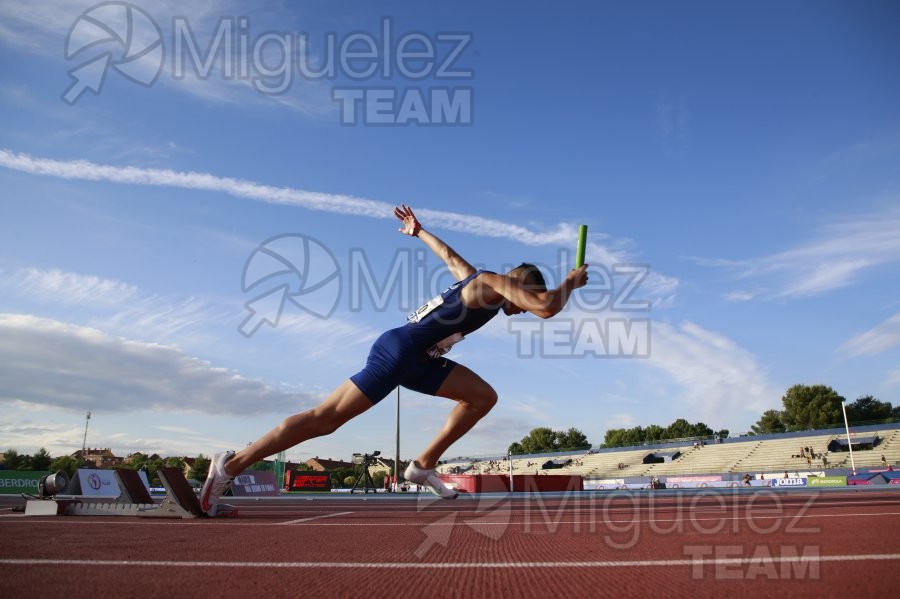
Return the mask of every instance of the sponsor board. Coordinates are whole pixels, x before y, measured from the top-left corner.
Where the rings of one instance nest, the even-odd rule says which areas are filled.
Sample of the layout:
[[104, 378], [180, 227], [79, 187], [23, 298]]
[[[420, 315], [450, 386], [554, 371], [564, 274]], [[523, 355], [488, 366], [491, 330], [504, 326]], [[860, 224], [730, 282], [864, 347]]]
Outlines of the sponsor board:
[[118, 497], [121, 493], [114, 471], [110, 470], [90, 469], [83, 469], [78, 469], [75, 476], [66, 489], [65, 494], [85, 496], [110, 497]]
[[245, 497], [252, 496], [256, 497], [265, 496], [279, 496], [279, 489], [273, 472], [259, 471], [249, 471], [235, 477], [231, 485], [232, 494], [237, 497]]
[[49, 471], [28, 471], [6, 470], [0, 470], [0, 494], [37, 494], [38, 490], [38, 483], [40, 478], [49, 474]]
[[807, 486], [812, 487], [841, 487], [847, 485], [847, 476], [823, 476], [821, 477], [810, 477], [807, 481]]
[[702, 476], [669, 476], [665, 477], [665, 482], [670, 483], [701, 483], [718, 482], [722, 481], [722, 475], [704, 475]]
[[783, 478], [779, 479], [773, 479], [772, 486], [777, 487], [805, 487], [807, 484], [807, 479], [803, 478]]

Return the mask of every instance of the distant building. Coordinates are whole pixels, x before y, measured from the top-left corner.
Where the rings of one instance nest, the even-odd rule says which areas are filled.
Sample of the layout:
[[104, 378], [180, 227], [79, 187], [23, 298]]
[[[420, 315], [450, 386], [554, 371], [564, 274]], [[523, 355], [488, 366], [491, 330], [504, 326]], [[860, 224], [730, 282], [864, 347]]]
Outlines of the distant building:
[[72, 456], [83, 460], [85, 467], [103, 469], [113, 469], [120, 466], [124, 463], [124, 459], [113, 454], [109, 448], [86, 448], [88, 449], [75, 451]]
[[306, 461], [305, 464], [310, 468], [315, 471], [323, 472], [327, 471], [331, 471], [342, 468], [353, 468], [354, 464], [351, 462], [321, 458], [317, 456]]
[[[374, 475], [380, 472], [390, 476], [393, 475], [395, 463], [393, 458], [383, 458], [379, 457], [373, 465], [369, 469], [370, 475]], [[410, 462], [401, 460], [399, 464], [399, 471], [401, 476]]]

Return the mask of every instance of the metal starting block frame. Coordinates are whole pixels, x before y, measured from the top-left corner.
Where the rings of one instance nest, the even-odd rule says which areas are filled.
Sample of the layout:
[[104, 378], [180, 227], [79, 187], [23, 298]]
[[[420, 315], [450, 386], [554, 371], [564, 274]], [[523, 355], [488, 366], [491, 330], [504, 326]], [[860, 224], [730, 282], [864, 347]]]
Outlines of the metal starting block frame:
[[[121, 493], [114, 501], [86, 501], [80, 498], [55, 497], [50, 499], [29, 499], [26, 504], [25, 515], [42, 516], [59, 515], [121, 516], [189, 519], [209, 516], [202, 509], [198, 499], [179, 468], [160, 468], [157, 473], [166, 491], [166, 496], [160, 504], [155, 503], [138, 475], [137, 471], [125, 469], [115, 469], [115, 474]], [[237, 517], [237, 510], [232, 506], [225, 504], [217, 504], [211, 517]]]

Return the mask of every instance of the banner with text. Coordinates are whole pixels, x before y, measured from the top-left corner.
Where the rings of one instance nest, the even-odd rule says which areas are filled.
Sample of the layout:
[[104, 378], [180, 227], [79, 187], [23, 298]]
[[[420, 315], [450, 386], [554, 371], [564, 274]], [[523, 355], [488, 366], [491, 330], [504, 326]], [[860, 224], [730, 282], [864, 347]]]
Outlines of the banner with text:
[[847, 476], [824, 476], [822, 477], [810, 477], [807, 481], [807, 485], [810, 487], [842, 487], [847, 485]]
[[279, 496], [280, 492], [276, 482], [274, 473], [265, 471], [250, 471], [236, 476], [231, 485], [232, 494], [237, 497], [244, 497]]
[[48, 471], [28, 471], [6, 470], [0, 470], [0, 494], [38, 494], [38, 483], [40, 478], [51, 473]]
[[772, 486], [777, 487], [805, 487], [807, 484], [807, 479], [803, 478], [781, 478], [779, 479], [773, 479], [773, 483]]

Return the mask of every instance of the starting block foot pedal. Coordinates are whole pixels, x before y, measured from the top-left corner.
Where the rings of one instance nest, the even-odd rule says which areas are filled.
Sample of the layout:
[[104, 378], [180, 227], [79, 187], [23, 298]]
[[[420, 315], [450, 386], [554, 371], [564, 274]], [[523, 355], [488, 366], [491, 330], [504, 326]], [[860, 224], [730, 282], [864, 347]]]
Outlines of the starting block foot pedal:
[[142, 512], [138, 515], [144, 517], [189, 518], [201, 517], [206, 515], [202, 509], [198, 499], [179, 468], [159, 468], [158, 473], [159, 478], [167, 492], [166, 496], [162, 503], [157, 509]]
[[[119, 516], [173, 518], [187, 519], [208, 516], [201, 508], [200, 502], [179, 468], [160, 468], [157, 473], [167, 493], [161, 504], [155, 504], [136, 471], [123, 469], [115, 471], [121, 492], [120, 496], [114, 501], [102, 501], [86, 502], [79, 499], [34, 499], [26, 502], [25, 516], [89, 515], [98, 516]], [[221, 504], [214, 513], [216, 517], [235, 517], [238, 511], [232, 506]]]

